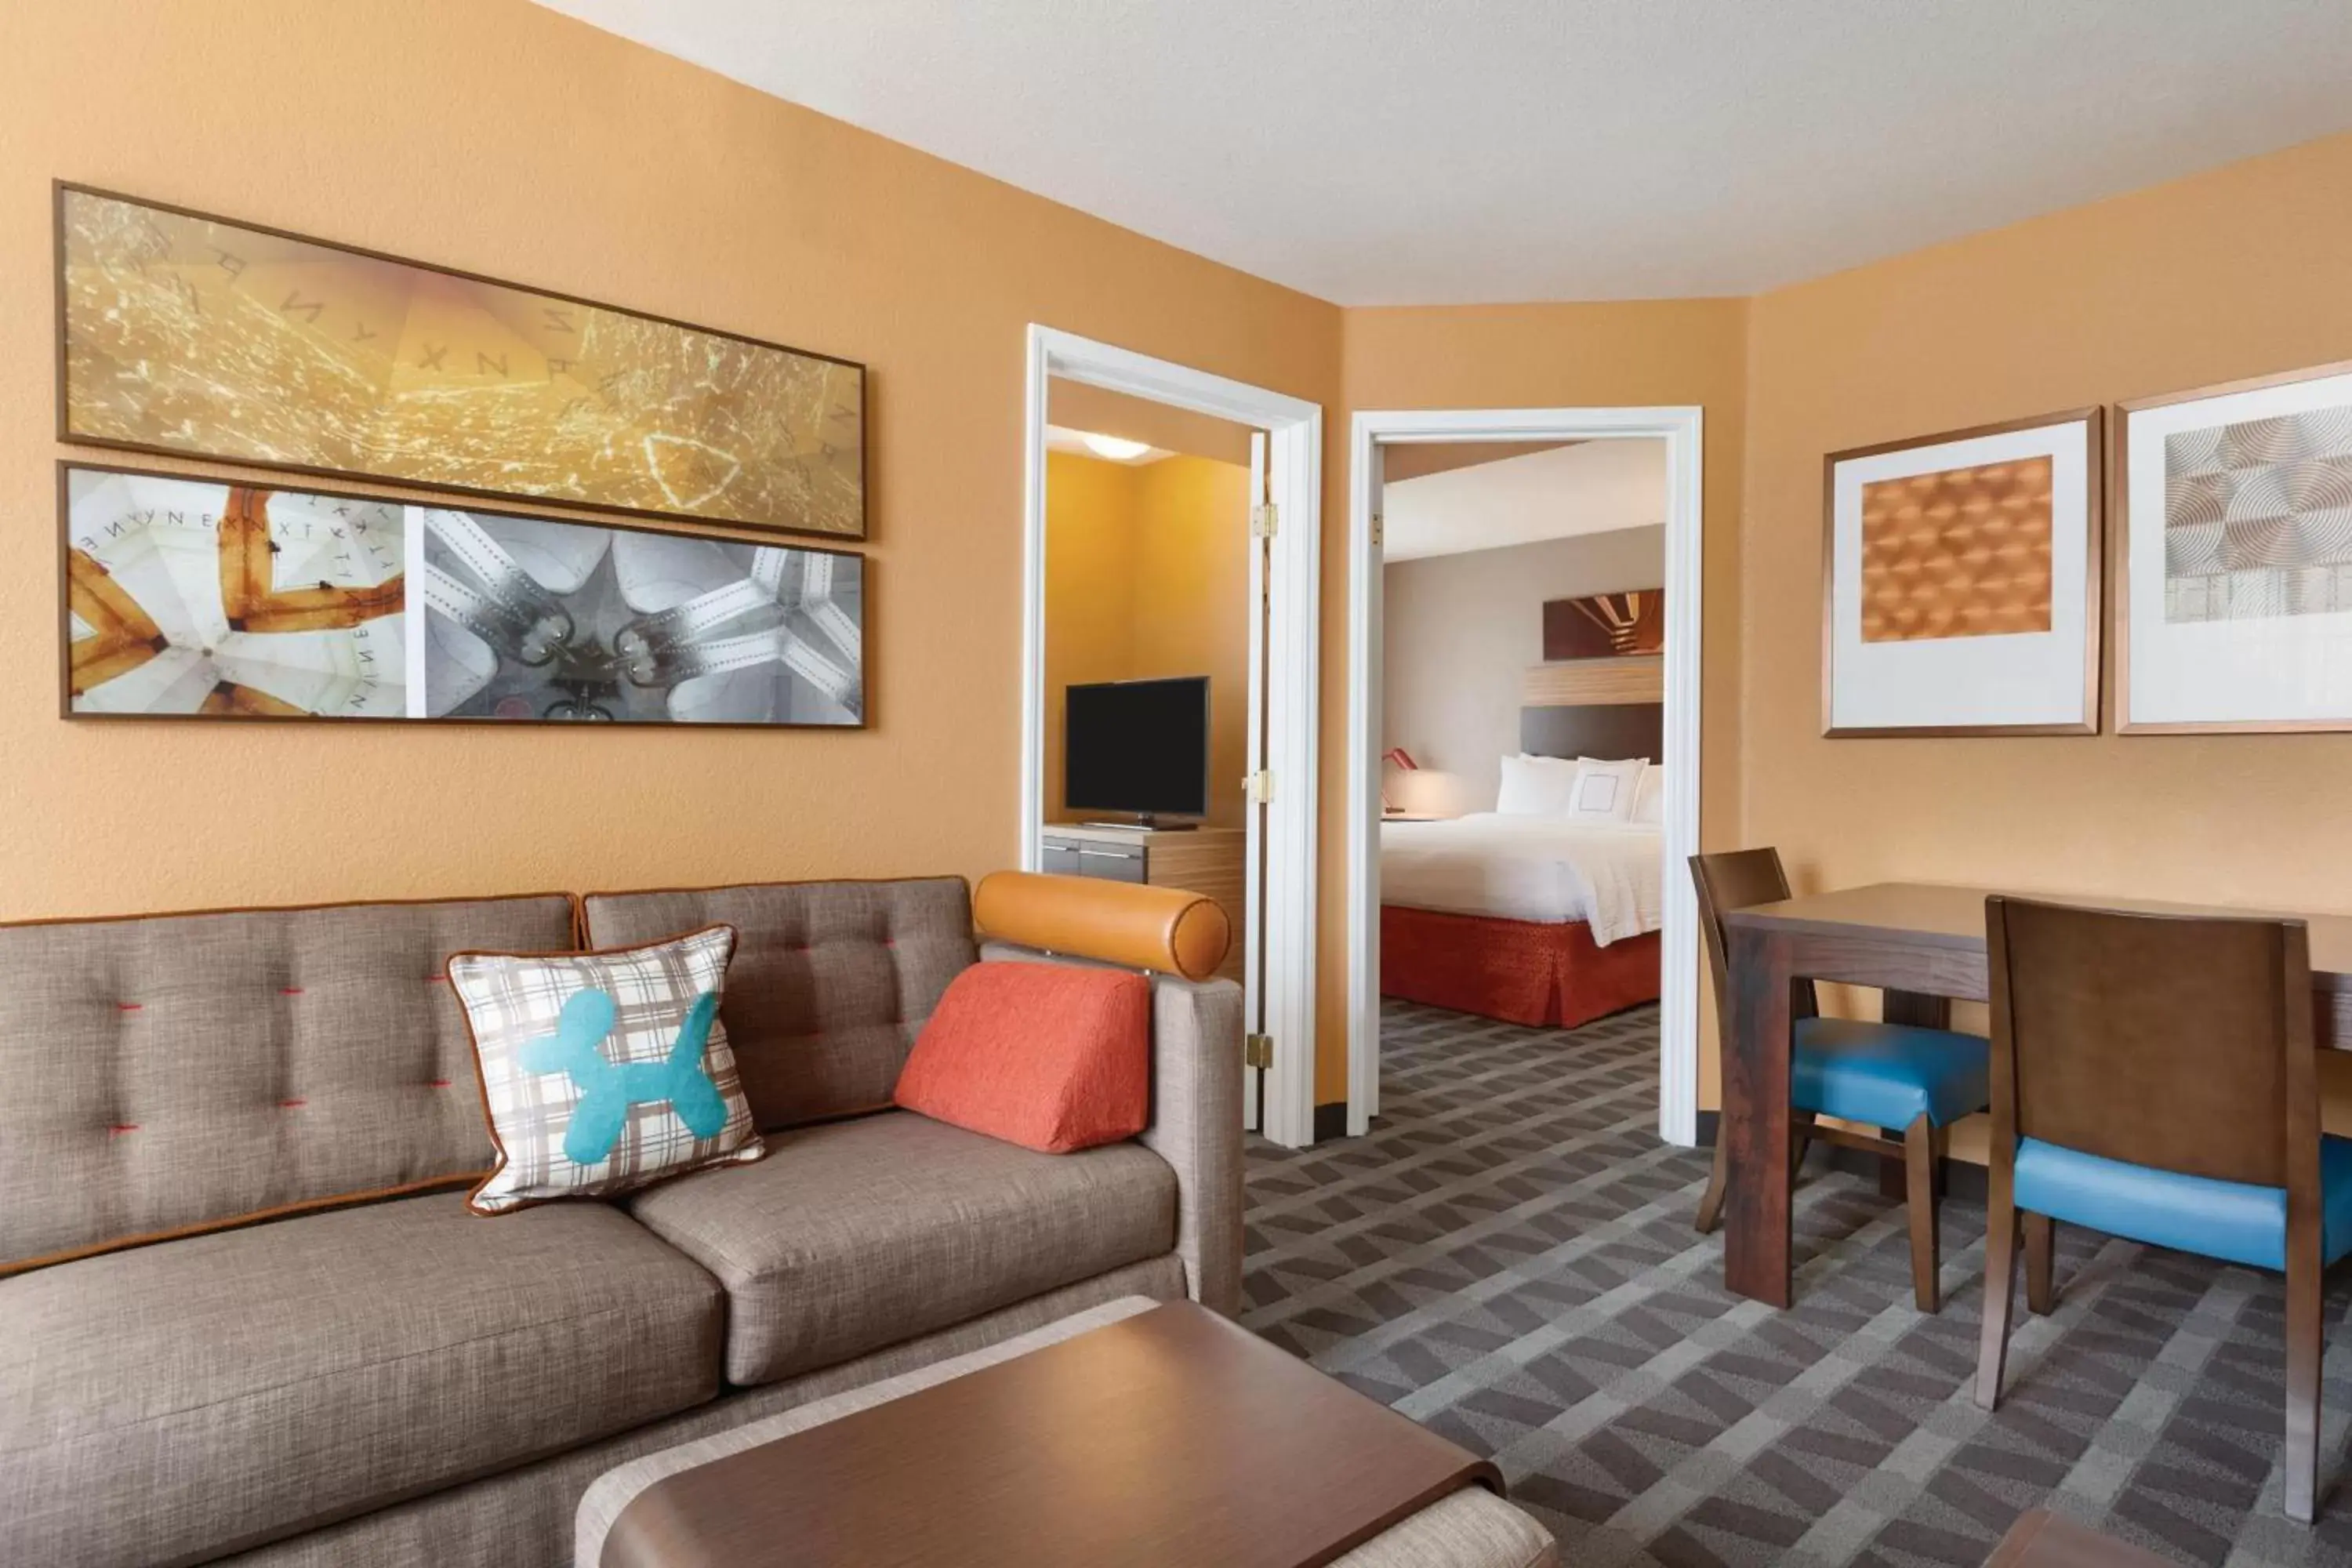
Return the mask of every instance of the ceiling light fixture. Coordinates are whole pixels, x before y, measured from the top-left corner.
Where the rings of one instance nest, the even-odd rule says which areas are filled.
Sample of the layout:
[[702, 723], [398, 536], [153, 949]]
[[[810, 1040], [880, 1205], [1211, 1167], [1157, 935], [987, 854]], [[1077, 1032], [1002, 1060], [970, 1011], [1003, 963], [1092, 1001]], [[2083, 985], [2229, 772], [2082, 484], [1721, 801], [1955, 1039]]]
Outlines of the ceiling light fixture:
[[1109, 460], [1124, 462], [1135, 460], [1151, 449], [1148, 442], [1088, 432], [1082, 437], [1085, 446], [1097, 456]]

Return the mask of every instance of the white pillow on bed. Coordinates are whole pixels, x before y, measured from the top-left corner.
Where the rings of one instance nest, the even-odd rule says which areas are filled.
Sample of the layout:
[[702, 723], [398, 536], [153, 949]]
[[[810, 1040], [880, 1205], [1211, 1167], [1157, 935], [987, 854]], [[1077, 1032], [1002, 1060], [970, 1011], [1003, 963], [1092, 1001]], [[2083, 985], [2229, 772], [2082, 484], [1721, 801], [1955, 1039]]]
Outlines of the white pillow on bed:
[[1593, 825], [1628, 822], [1632, 817], [1640, 777], [1647, 766], [1647, 758], [1613, 761], [1580, 758], [1576, 765], [1574, 783], [1569, 799], [1560, 815], [1573, 822]]
[[1502, 756], [1500, 784], [1495, 812], [1501, 816], [1559, 816], [1565, 812], [1578, 777], [1579, 764], [1562, 759], [1522, 754]]
[[1662, 765], [1651, 764], [1645, 766], [1636, 784], [1631, 820], [1639, 825], [1663, 826], [1664, 805], [1664, 774]]

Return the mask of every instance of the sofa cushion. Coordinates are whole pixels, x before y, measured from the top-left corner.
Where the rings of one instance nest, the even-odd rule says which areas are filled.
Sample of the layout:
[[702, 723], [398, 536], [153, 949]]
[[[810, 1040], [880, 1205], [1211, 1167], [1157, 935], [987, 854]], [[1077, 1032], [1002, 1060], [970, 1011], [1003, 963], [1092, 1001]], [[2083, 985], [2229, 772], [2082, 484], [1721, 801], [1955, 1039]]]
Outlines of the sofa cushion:
[[915, 1045], [895, 1093], [900, 1108], [1043, 1152], [1064, 1153], [1134, 1138], [1149, 1124], [1151, 1054], [1150, 985], [1145, 975], [1118, 970], [1018, 962], [975, 964], [954, 980]]
[[566, 894], [508, 899], [257, 910], [0, 927], [0, 1080], [16, 1088], [0, 1098], [0, 1270], [252, 1216], [478, 1178], [491, 1158], [467, 1034], [442, 969], [457, 949], [562, 950], [572, 946], [572, 904]]
[[1169, 1252], [1175, 1242], [1176, 1180], [1170, 1165], [1132, 1142], [1063, 1155], [1044, 1155], [907, 1112], [897, 1111], [770, 1136], [768, 1159], [754, 1166], [693, 1173], [628, 1199], [633, 1215], [720, 1279], [729, 1293], [726, 1374], [736, 1385], [764, 1384], [916, 1336], [1109, 1269]]
[[711, 924], [731, 924], [739, 934], [720, 1011], [755, 1119], [763, 1131], [887, 1108], [912, 1041], [953, 976], [976, 960], [967, 885], [952, 878], [888, 881], [761, 884], [689, 890], [590, 894], [583, 906], [590, 946], [633, 946]]
[[475, 1212], [494, 1215], [551, 1198], [610, 1196], [703, 1166], [755, 1162], [763, 1152], [717, 1011], [736, 933], [721, 925], [650, 945], [589, 953], [526, 955], [461, 952], [448, 963], [449, 980], [467, 1010], [499, 1163], [468, 1201]]
[[0, 1281], [0, 1563], [79, 1564], [192, 1562], [294, 1532], [409, 1494], [446, 1486], [695, 1405], [718, 1391], [724, 1300], [715, 1280], [604, 1205], [548, 1205], [493, 1222], [467, 1213], [462, 1194], [446, 1194], [334, 1211], [105, 1255]]

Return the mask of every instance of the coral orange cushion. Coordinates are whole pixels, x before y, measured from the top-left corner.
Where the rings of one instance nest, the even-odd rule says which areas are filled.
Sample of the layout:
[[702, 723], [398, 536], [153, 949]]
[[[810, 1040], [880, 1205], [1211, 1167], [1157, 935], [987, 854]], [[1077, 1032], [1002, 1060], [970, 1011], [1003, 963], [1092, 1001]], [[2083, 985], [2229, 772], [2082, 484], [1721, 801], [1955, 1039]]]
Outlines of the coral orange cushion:
[[1045, 1152], [1066, 1152], [1125, 1140], [1143, 1131], [1149, 1115], [1150, 987], [1144, 976], [1131, 972], [996, 960], [969, 966], [951, 982], [919, 1035], [897, 1083], [895, 1102], [906, 1110]]

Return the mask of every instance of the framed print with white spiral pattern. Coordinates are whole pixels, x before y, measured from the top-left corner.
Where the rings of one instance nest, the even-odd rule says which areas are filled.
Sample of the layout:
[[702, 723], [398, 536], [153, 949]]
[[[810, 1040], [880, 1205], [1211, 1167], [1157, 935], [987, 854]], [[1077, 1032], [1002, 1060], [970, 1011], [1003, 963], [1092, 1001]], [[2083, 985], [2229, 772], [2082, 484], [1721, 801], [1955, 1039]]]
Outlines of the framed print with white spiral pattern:
[[2352, 363], [2342, 363], [2119, 405], [2115, 468], [2120, 483], [2122, 558], [2117, 687], [2121, 732], [2352, 731]]
[[65, 462], [61, 464], [63, 708], [67, 717], [672, 724], [854, 728], [865, 725], [866, 560], [856, 553], [354, 495]]
[[2102, 528], [2101, 411], [2092, 407], [1831, 454], [1825, 460], [1823, 732], [1830, 737], [2095, 733], [2098, 728]]

